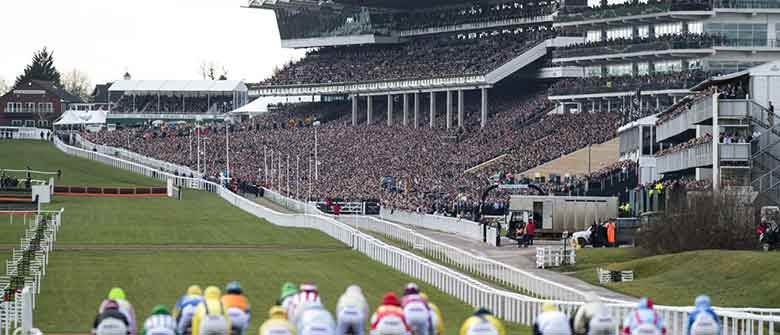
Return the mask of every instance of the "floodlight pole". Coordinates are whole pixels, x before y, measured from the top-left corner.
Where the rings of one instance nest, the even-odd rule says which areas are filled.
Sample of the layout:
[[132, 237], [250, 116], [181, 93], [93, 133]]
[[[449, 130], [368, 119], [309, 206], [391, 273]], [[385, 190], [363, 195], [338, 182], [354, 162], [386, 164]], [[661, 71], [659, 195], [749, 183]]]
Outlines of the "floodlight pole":
[[318, 168], [319, 164], [318, 155], [318, 141], [317, 132], [317, 128], [315, 125], [314, 138], [314, 151], [315, 159], [314, 157], [315, 173], [315, 180], [318, 180]]
[[229, 126], [227, 122], [228, 121], [225, 121], [226, 129], [226, 178], [231, 179], [232, 179], [230, 172], [230, 167], [229, 146]]

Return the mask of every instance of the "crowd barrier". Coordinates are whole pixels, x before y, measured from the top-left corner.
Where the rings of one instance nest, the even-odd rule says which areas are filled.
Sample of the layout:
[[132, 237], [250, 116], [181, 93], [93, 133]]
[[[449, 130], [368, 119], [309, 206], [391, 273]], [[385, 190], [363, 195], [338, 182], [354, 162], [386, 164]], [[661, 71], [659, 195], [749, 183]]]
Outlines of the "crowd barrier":
[[[95, 152], [69, 146], [55, 138], [55, 145], [64, 153], [104, 163], [113, 167], [131, 171], [161, 180], [173, 179], [176, 184], [216, 193], [231, 204], [278, 226], [316, 229], [336, 239], [376, 261], [434, 286], [440, 290], [470, 305], [490, 308], [499, 317], [507, 321], [525, 325], [532, 325], [545, 300], [495, 288], [426, 258], [385, 243], [348, 225], [321, 214], [308, 214], [310, 208], [308, 204], [295, 200], [286, 200], [291, 204], [304, 209], [307, 213], [299, 214], [279, 213], [240, 196], [217, 184], [207, 181], [172, 175], [143, 165]], [[774, 334], [776, 326], [780, 325], [780, 317], [776, 315], [761, 315], [756, 312], [763, 309], [753, 309], [744, 311], [716, 309], [720, 314], [724, 334]], [[692, 307], [656, 306], [657, 311], [666, 321], [669, 335], [685, 335], [688, 314], [692, 311]], [[387, 234], [410, 234], [409, 230], [385, 221], [369, 217], [355, 217], [356, 225], [374, 226], [375, 231], [384, 229], [395, 230]], [[501, 266], [494, 263], [483, 265], [484, 260], [458, 255], [465, 258], [462, 262], [473, 262], [473, 268], [488, 272], [499, 278], [509, 278], [514, 272], [504, 272]], [[613, 316], [621, 320], [635, 308], [633, 304], [613, 302], [606, 304]], [[423, 238], [416, 243], [424, 248], [426, 243], [431, 245], [430, 250], [435, 251], [441, 257], [448, 257], [443, 254], [453, 251], [432, 240]], [[574, 301], [552, 300], [570, 317], [582, 302]], [[532, 287], [550, 286], [548, 282], [531, 283]], [[315, 209], [310, 213], [319, 213]], [[419, 238], [409, 236], [405, 238]]]
[[384, 219], [431, 230], [455, 234], [472, 240], [483, 241], [483, 235], [482, 228], [479, 223], [465, 219], [461, 219], [435, 215], [416, 213], [394, 209], [382, 208], [380, 212], [380, 217]]
[[47, 129], [27, 127], [0, 127], [0, 140], [5, 139], [38, 140], [48, 140], [52, 130]]

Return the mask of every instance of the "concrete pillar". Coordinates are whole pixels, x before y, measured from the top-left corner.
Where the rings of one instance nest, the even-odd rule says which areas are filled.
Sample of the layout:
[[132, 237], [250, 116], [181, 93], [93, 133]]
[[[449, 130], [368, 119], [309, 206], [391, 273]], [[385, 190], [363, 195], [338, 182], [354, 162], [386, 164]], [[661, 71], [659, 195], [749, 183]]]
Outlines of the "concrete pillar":
[[594, 99], [592, 102], [592, 107], [590, 112], [593, 113], [597, 112], [596, 111], [596, 102]]
[[607, 113], [611, 113], [611, 100], [607, 100]]
[[660, 97], [656, 96], [656, 104], [655, 109], [656, 107], [656, 111], [657, 113], [660, 109]]
[[414, 124], [413, 128], [418, 128], [419, 124], [419, 110], [420, 104], [419, 93], [415, 91], [414, 96], [414, 103], [413, 110], [414, 116], [413, 114], [414, 121], [413, 119]]
[[372, 96], [368, 95], [370, 96], [365, 97], [367, 98], [367, 125], [371, 125], [372, 124], [373, 108], [372, 100]]
[[435, 121], [436, 101], [436, 93], [434, 92], [430, 92], [430, 109], [429, 114], [430, 112], [429, 119], [429, 124], [431, 129], [435, 128]]
[[451, 91], [446, 91], [446, 129], [450, 129], [452, 125], [452, 96]]
[[357, 95], [353, 95], [352, 98], [352, 125], [355, 126], [357, 125], [357, 118], [358, 102], [359, 96]]
[[459, 128], [464, 126], [464, 94], [463, 90], [458, 90], [457, 109], [458, 126]]
[[403, 96], [403, 106], [402, 119], [402, 123], [405, 127], [408, 123], [408, 117], [409, 103], [408, 94], [404, 93]]
[[482, 88], [481, 91], [481, 128], [483, 128], [487, 125], [488, 109], [488, 89], [486, 88]]
[[393, 98], [392, 94], [388, 94], [387, 97], [387, 125], [390, 126], [392, 125], [393, 117]]

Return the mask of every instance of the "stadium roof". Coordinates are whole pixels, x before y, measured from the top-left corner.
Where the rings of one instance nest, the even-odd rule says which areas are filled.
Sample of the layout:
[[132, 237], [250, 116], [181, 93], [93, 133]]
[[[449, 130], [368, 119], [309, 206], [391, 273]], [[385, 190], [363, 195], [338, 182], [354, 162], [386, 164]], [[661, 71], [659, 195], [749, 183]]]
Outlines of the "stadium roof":
[[723, 82], [731, 81], [731, 80], [745, 76], [751, 75], [767, 75], [768, 73], [772, 73], [772, 75], [778, 75], [774, 73], [780, 72], [780, 61], [773, 61], [752, 67], [746, 70], [729, 74], [718, 76], [714, 76], [698, 84], [691, 88], [691, 91], [701, 91], [713, 85], [717, 85]]
[[228, 80], [194, 80], [190, 81], [168, 80], [121, 80], [113, 83], [109, 89], [110, 92], [205, 92], [244, 92], [249, 91], [247, 87], [242, 81]]

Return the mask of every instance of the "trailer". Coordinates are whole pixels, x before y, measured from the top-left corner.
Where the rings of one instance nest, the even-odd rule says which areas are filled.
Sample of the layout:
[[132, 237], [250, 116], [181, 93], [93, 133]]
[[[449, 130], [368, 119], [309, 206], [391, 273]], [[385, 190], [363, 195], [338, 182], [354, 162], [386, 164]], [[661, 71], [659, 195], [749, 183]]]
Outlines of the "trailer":
[[610, 218], [616, 218], [618, 214], [618, 197], [555, 196], [512, 195], [510, 199], [510, 212], [518, 212], [529, 211], [533, 215], [538, 231], [547, 234], [560, 234], [567, 230], [570, 234], [576, 231], [584, 230], [595, 222], [602, 222]]

